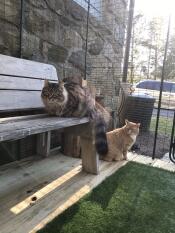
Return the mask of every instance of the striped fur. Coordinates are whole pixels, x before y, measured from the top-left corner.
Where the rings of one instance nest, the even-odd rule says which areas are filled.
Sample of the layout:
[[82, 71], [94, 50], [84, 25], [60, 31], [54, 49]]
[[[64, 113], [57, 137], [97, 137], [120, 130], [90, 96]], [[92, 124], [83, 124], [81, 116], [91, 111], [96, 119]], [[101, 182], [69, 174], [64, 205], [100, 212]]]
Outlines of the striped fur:
[[99, 155], [103, 155], [102, 156], [107, 154], [108, 152], [108, 146], [106, 132], [106, 125], [104, 121], [104, 119], [100, 118], [97, 120], [96, 121], [95, 129], [96, 135], [95, 134], [96, 138], [96, 149]]
[[106, 134], [106, 129], [110, 119], [110, 115], [100, 104], [96, 102], [93, 96], [88, 88], [80, 86], [79, 84], [72, 82], [68, 82], [62, 83], [64, 82], [56, 83], [49, 83], [47, 80], [42, 90], [41, 97], [48, 113], [52, 115], [56, 115], [62, 117], [82, 117], [87, 116], [95, 122], [96, 142], [96, 149], [99, 154], [102, 155], [106, 154], [108, 151], [107, 141]]

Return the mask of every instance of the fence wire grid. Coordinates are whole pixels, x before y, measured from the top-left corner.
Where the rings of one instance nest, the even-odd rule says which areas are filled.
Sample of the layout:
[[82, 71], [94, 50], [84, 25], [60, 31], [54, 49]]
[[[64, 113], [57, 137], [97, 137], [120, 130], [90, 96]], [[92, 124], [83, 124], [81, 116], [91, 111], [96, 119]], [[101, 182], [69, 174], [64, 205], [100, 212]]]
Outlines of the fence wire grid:
[[[49, 0], [26, 0], [10, 1], [0, 0], [0, 53], [31, 60], [52, 64], [57, 68], [59, 79], [67, 77], [83, 77], [96, 88], [97, 99], [115, 115], [119, 106], [119, 93], [123, 72], [123, 64], [127, 38], [126, 33], [128, 22], [128, 16], [130, 12], [129, 5], [133, 0], [128, 1], [124, 0], [69, 0], [65, 1]], [[172, 20], [167, 47], [167, 52], [165, 55], [165, 50], [167, 39], [168, 18], [164, 18], [155, 15], [151, 18], [146, 18], [143, 11], [135, 11], [132, 23], [130, 50], [129, 56], [124, 59], [130, 63], [127, 72], [127, 82], [131, 84], [135, 90], [130, 98], [124, 108], [122, 117], [142, 123], [142, 129], [135, 146], [135, 150], [141, 154], [152, 156], [154, 150], [154, 156], [161, 158], [169, 151], [175, 105], [175, 32], [173, 29], [174, 25]], [[162, 92], [162, 98], [159, 97]], [[137, 7], [137, 0], [135, 3]]]

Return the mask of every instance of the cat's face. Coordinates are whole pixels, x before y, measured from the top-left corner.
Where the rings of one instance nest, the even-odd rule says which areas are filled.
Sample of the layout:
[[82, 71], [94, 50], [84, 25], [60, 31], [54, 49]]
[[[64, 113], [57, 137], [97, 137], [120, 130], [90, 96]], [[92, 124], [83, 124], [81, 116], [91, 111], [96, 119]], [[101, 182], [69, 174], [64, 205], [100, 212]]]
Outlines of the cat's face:
[[127, 120], [125, 120], [125, 126], [126, 130], [129, 135], [138, 135], [139, 133], [140, 123], [137, 123], [131, 122]]
[[42, 90], [42, 96], [43, 98], [47, 98], [50, 102], [51, 101], [56, 99], [62, 101], [64, 100], [63, 92], [64, 88], [64, 83], [62, 82], [56, 83], [52, 83], [47, 80], [45, 80], [44, 86]]

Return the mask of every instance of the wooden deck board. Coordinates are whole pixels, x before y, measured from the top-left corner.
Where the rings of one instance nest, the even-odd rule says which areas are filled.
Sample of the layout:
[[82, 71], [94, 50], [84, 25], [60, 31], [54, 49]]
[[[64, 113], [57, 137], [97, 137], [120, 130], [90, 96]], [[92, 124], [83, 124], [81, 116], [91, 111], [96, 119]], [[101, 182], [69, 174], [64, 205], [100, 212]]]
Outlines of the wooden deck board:
[[[19, 162], [3, 166], [0, 169], [0, 177], [1, 181], [0, 190], [0, 203], [1, 207], [0, 218], [1, 233], [9, 233], [13, 232], [20, 233], [34, 232], [44, 226], [45, 224], [78, 200], [100, 183], [108, 176], [115, 172], [120, 167], [126, 163], [126, 160], [119, 163], [109, 163], [100, 161], [100, 175], [95, 175], [89, 174], [81, 171], [81, 160], [64, 156], [60, 154], [52, 156], [45, 159], [38, 159], [37, 161], [32, 158]], [[38, 199], [32, 203], [31, 199], [36, 196]]]
[[[0, 214], [0, 233], [9, 233], [13, 232], [18, 233], [34, 233], [67, 208], [76, 202], [95, 187], [121, 167], [127, 163], [127, 161], [117, 162], [108, 162], [100, 161], [100, 171], [99, 175], [93, 175], [81, 171], [81, 159], [71, 158], [58, 154], [54, 156], [51, 156], [45, 159], [34, 158], [30, 158], [17, 162], [6, 165], [0, 167], [0, 205], [1, 209]], [[153, 166], [160, 167], [167, 170], [175, 171], [175, 165], [158, 160], [153, 160], [149, 157], [129, 153], [128, 158], [129, 160]], [[36, 196], [38, 199], [32, 203], [31, 198]]]

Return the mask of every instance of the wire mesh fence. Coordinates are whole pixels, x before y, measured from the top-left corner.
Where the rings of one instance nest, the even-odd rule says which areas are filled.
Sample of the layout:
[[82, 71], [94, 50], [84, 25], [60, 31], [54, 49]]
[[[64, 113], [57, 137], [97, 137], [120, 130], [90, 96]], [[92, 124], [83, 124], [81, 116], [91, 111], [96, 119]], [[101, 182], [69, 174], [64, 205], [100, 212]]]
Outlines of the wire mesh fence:
[[[134, 94], [146, 99], [144, 101], [148, 103], [151, 97], [155, 102], [153, 106], [149, 105], [151, 109], [152, 113], [150, 117], [150, 121], [149, 128], [141, 132], [137, 142], [138, 144], [137, 151], [145, 155], [161, 158], [169, 153], [171, 135], [173, 124], [173, 118], [175, 107], [175, 85], [174, 66], [174, 48], [173, 39], [174, 37], [173, 26], [171, 23], [171, 28], [167, 36], [168, 24], [168, 17], [155, 15], [149, 18], [144, 15], [143, 12], [137, 11], [134, 16], [133, 23], [129, 62], [128, 77], [128, 81], [134, 86], [135, 90]], [[145, 117], [145, 104], [137, 109], [137, 113], [142, 122]]]
[[[56, 67], [59, 79], [80, 77], [87, 78], [88, 82], [96, 87], [96, 98], [113, 113], [116, 112], [118, 105], [118, 97], [120, 85], [120, 81], [122, 74], [122, 65], [126, 26], [127, 14], [127, 0], [111, 0], [107, 1], [103, 0], [69, 0], [65, 1], [61, 0], [23, 0], [11, 1], [1, 0], [0, 3], [0, 31], [0, 53], [17, 57], [52, 64]], [[7, 158], [13, 153], [6, 151], [2, 148], [3, 152]]]
[[[125, 0], [69, 0], [65, 1], [61, 0], [26, 0], [10, 1], [0, 0], [0, 53], [37, 61], [53, 64], [57, 68], [59, 79], [70, 77], [79, 77], [86, 78], [96, 89], [96, 98], [116, 116], [115, 114], [120, 106], [119, 100], [120, 83], [123, 73], [123, 64], [124, 52], [126, 44], [126, 28], [128, 17], [128, 8], [129, 2]], [[131, 90], [133, 96], [125, 106], [123, 116], [125, 118], [142, 123], [142, 130], [138, 138], [136, 148], [137, 152], [145, 155], [152, 156], [154, 149], [156, 157], [161, 157], [169, 151], [175, 104], [175, 34], [173, 30], [174, 25], [172, 19], [171, 29], [168, 42], [167, 56], [165, 57], [166, 34], [168, 26], [168, 17], [155, 16], [151, 18], [146, 18], [143, 11], [135, 11], [132, 26], [129, 57], [124, 58], [129, 61], [129, 67], [127, 73], [127, 82], [133, 85], [135, 91]], [[162, 77], [163, 64], [165, 60], [164, 73]], [[164, 82], [161, 86], [161, 78]], [[160, 100], [160, 93], [162, 93], [162, 97]]]

